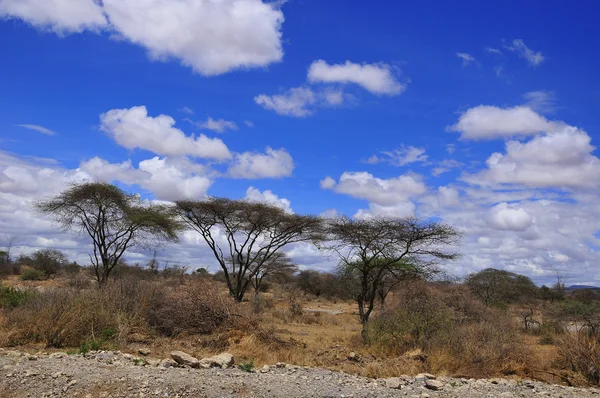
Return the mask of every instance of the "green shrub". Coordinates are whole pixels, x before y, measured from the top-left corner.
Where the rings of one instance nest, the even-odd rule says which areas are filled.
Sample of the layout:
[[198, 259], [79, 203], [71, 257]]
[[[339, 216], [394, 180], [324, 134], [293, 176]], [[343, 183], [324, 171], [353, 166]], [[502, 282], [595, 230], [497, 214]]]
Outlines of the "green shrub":
[[22, 273], [20, 278], [25, 281], [26, 280], [30, 280], [39, 281], [47, 279], [47, 275], [44, 271], [33, 268], [28, 268]]
[[27, 291], [21, 291], [17, 289], [10, 287], [5, 287], [0, 285], [0, 308], [12, 308], [16, 307], [26, 301], [31, 295], [31, 293]]
[[252, 359], [250, 362], [244, 363], [240, 363], [238, 366], [239, 369], [246, 372], [252, 372], [254, 368], [254, 363]]

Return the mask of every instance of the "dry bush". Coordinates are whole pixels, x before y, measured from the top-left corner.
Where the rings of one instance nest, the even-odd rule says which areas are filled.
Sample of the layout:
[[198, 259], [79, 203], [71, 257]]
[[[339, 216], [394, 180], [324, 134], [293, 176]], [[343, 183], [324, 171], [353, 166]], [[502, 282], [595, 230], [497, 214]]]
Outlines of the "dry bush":
[[591, 334], [586, 331], [582, 331], [575, 333], [566, 333], [557, 339], [560, 355], [558, 361], [562, 368], [570, 369], [583, 375], [591, 383], [596, 384], [600, 384], [600, 336]]
[[107, 336], [122, 341], [133, 330], [145, 327], [146, 315], [151, 307], [163, 294], [159, 287], [131, 278], [125, 278], [108, 283], [103, 289], [78, 290], [69, 287], [52, 289], [37, 295], [20, 306], [7, 313], [7, 325], [12, 331], [12, 343], [17, 344], [42, 342], [50, 347], [77, 346], [88, 340], [94, 341]]
[[208, 281], [198, 280], [191, 284], [181, 286], [173, 290], [168, 294], [149, 311], [148, 322], [161, 334], [172, 337], [185, 333], [190, 334], [209, 334], [228, 322], [231, 324], [244, 318], [240, 314], [234, 311], [234, 303], [232, 299]]
[[402, 287], [399, 291], [369, 326], [369, 336], [371, 343], [390, 353], [399, 354], [417, 348], [423, 350], [427, 357], [426, 369], [439, 373], [467, 374], [472, 377], [487, 377], [500, 374], [511, 374], [525, 369], [530, 356], [518, 333], [518, 328], [506, 312], [496, 309], [487, 308], [477, 300], [463, 287], [441, 287], [433, 288], [424, 282], [413, 282]]

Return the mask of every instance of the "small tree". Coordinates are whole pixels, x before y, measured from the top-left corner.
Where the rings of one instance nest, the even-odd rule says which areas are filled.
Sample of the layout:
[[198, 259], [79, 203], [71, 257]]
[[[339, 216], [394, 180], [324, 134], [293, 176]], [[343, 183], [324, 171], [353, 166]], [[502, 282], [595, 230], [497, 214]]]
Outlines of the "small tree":
[[236, 301], [241, 302], [253, 277], [263, 269], [286, 244], [320, 240], [321, 221], [318, 217], [290, 214], [277, 207], [267, 204], [242, 200], [233, 200], [222, 198], [211, 198], [204, 201], [176, 201], [179, 215], [189, 227], [201, 234], [213, 253], [221, 268], [231, 295]]
[[142, 202], [139, 196], [128, 194], [112, 184], [95, 182], [76, 184], [51, 199], [37, 202], [35, 206], [42, 213], [53, 217], [64, 230], [74, 230], [88, 235], [92, 239], [93, 253], [90, 257], [99, 285], [104, 285], [126, 250], [135, 246], [146, 248], [154, 247], [162, 241], [176, 241], [180, 226], [166, 207]]
[[436, 270], [435, 265], [439, 259], [455, 259], [457, 255], [444, 250], [445, 246], [455, 243], [459, 235], [452, 227], [440, 223], [420, 221], [414, 218], [393, 219], [376, 217], [367, 219], [352, 219], [341, 217], [329, 221], [327, 230], [329, 235], [329, 248], [339, 255], [341, 272], [355, 281], [354, 287], [355, 291], [354, 298], [358, 305], [360, 320], [363, 326], [362, 338], [366, 340], [366, 325], [375, 306], [375, 301], [378, 296], [383, 302], [391, 286], [390, 279], [402, 279], [410, 275], [427, 276]]
[[[281, 275], [292, 274], [297, 271], [297, 265], [293, 263], [291, 259], [284, 253], [278, 252], [273, 255], [269, 260], [265, 262], [256, 270], [251, 270], [250, 273], [252, 276], [250, 279], [250, 283], [254, 289], [255, 295], [258, 295], [265, 279], [275, 278]], [[256, 264], [260, 264], [259, 260]]]
[[68, 264], [68, 260], [64, 253], [55, 249], [43, 249], [35, 252], [29, 257], [21, 257], [19, 261], [23, 264], [26, 264], [37, 270], [42, 271], [45, 275], [46, 279], [57, 273]]
[[466, 284], [470, 289], [472, 293], [483, 301], [486, 306], [516, 302], [527, 303], [537, 294], [538, 289], [528, 277], [507, 271], [488, 268], [476, 273], [470, 274], [466, 280]]

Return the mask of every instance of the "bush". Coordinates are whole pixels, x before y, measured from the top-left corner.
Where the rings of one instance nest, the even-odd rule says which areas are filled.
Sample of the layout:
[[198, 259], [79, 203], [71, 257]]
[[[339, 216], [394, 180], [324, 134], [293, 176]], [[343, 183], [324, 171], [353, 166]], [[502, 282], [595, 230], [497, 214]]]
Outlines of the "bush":
[[558, 339], [558, 344], [560, 352], [560, 357], [559, 361], [563, 367], [573, 369], [586, 377], [588, 381], [594, 384], [600, 384], [600, 340], [598, 336], [590, 335], [589, 333], [581, 331], [577, 333], [566, 333]]
[[27, 265], [41, 272], [45, 275], [46, 279], [62, 270], [68, 263], [66, 256], [60, 251], [53, 249], [45, 249], [34, 252], [32, 256], [20, 256], [17, 262], [22, 265]]
[[32, 294], [27, 291], [21, 291], [17, 289], [10, 287], [5, 287], [0, 285], [0, 308], [12, 308], [16, 307], [26, 301]]
[[47, 275], [43, 271], [33, 268], [27, 268], [22, 273], [20, 277], [23, 281], [28, 280], [38, 281], [45, 280], [47, 279]]
[[179, 287], [154, 304], [149, 312], [148, 319], [150, 324], [160, 333], [167, 336], [176, 336], [184, 333], [193, 334], [207, 334], [211, 333], [231, 319], [233, 300], [207, 281], [199, 280], [192, 284]]
[[433, 372], [446, 371], [454, 373], [468, 374], [473, 377], [488, 377], [493, 375], [514, 373], [524, 367], [529, 355], [519, 336], [517, 326], [506, 312], [497, 309], [486, 307], [463, 286], [438, 287], [434, 289], [421, 280], [402, 284], [399, 290], [387, 303], [385, 308], [368, 325], [368, 336], [370, 343], [398, 354], [418, 348], [426, 353], [428, 369]]
[[98, 342], [102, 336], [107, 337], [105, 330], [114, 331], [109, 338], [124, 339], [131, 330], [147, 328], [146, 318], [150, 308], [160, 301], [162, 296], [160, 289], [146, 282], [128, 279], [109, 282], [103, 289], [78, 290], [69, 288], [52, 289], [31, 298], [7, 314], [7, 325], [15, 332], [13, 338], [15, 344], [41, 342], [50, 347], [78, 347], [84, 342]]

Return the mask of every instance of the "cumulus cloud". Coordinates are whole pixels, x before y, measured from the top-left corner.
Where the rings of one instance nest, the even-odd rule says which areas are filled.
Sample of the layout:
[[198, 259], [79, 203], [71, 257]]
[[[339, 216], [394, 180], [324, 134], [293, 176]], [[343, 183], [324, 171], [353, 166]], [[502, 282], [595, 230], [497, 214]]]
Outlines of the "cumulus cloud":
[[246, 190], [246, 199], [257, 202], [261, 202], [269, 204], [278, 207], [282, 209], [288, 213], [293, 213], [290, 200], [285, 198], [281, 198], [275, 194], [270, 190], [266, 190], [262, 192], [258, 189], [251, 186]]
[[79, 168], [98, 180], [110, 182], [120, 182], [130, 185], [137, 185], [151, 192], [156, 199], [172, 201], [183, 199], [201, 199], [205, 197], [208, 189], [212, 183], [211, 178], [207, 175], [208, 171], [204, 166], [194, 163], [185, 158], [162, 158], [156, 157], [139, 162], [138, 169], [130, 161], [114, 164], [97, 157], [81, 163]]
[[479, 140], [501, 138], [507, 138], [519, 135], [532, 135], [542, 132], [553, 131], [564, 127], [564, 123], [549, 121], [545, 118], [526, 106], [517, 106], [509, 108], [502, 108], [494, 106], [489, 106], [481, 105], [469, 109], [461, 115], [457, 123], [448, 127], [449, 131], [457, 132], [461, 133], [460, 139]]
[[108, 23], [101, 6], [97, 1], [93, 0], [2, 0], [0, 3], [0, 17], [9, 18], [20, 19], [38, 28], [50, 30], [62, 35], [69, 33], [79, 33], [85, 30], [97, 31], [106, 27]]
[[49, 136], [56, 135], [54, 131], [42, 126], [31, 124], [21, 124], [16, 126], [24, 128], [31, 130], [36, 131], [42, 134], [47, 135], [51, 135]]
[[505, 230], [522, 231], [526, 230], [533, 222], [533, 218], [524, 208], [512, 207], [504, 202], [493, 207], [490, 211], [489, 221], [497, 228]]
[[198, 137], [185, 135], [181, 130], [174, 127], [176, 121], [168, 115], [160, 115], [155, 117], [149, 116], [145, 106], [138, 106], [128, 109], [114, 109], [100, 115], [101, 129], [107, 133], [120, 145], [128, 149], [141, 148], [160, 155], [173, 156], [189, 155], [196, 157], [222, 160], [231, 158], [232, 156], [227, 147], [220, 139], [207, 137], [201, 133]]
[[277, 178], [286, 177], [291, 175], [295, 167], [292, 156], [284, 149], [274, 149], [267, 147], [264, 153], [247, 152], [234, 154], [236, 155], [228, 169], [227, 175], [233, 178], [257, 179], [260, 178]]
[[260, 94], [254, 98], [255, 103], [262, 106], [264, 109], [272, 110], [281, 115], [300, 117], [308, 116], [312, 113], [311, 106], [316, 103], [317, 99], [315, 93], [310, 88], [304, 87], [298, 87], [296, 88], [292, 88], [283, 94], [270, 96], [265, 94]]
[[284, 17], [276, 3], [267, 3], [260, 0], [234, 0], [212, 1], [181, 0], [165, 1], [137, 0], [5, 0], [0, 1], [0, 17], [20, 19], [34, 26], [61, 34], [82, 32], [86, 30], [108, 32], [115, 39], [128, 41], [146, 48], [150, 57], [157, 60], [178, 59], [183, 65], [190, 66], [194, 71], [207, 76], [221, 74], [235, 69], [257, 67], [262, 67], [282, 59], [281, 30]]
[[296, 87], [288, 90], [281, 94], [272, 95], [260, 94], [254, 98], [255, 103], [266, 109], [274, 111], [281, 115], [297, 117], [305, 117], [314, 113], [317, 108], [332, 107], [342, 106], [353, 101], [353, 96], [345, 93], [341, 90], [330, 87], [323, 89], [314, 90], [309, 87]]
[[323, 60], [316, 60], [310, 66], [308, 72], [308, 80], [313, 83], [339, 83], [343, 84], [352, 83], [356, 84], [376, 95], [399, 95], [406, 89], [406, 85], [398, 81], [389, 65], [385, 64], [359, 64], [347, 61], [343, 64], [335, 64], [331, 65]]
[[410, 198], [421, 194], [426, 191], [426, 187], [419, 177], [415, 175], [405, 174], [395, 178], [385, 179], [376, 178], [372, 174], [365, 172], [344, 172], [340, 177], [338, 183], [329, 176], [320, 182], [323, 189], [330, 189], [338, 193], [346, 194], [353, 197], [367, 200], [381, 206], [394, 206], [406, 201]]
[[461, 59], [462, 60], [462, 64], [463, 66], [467, 66], [471, 63], [476, 61], [476, 59], [471, 55], [467, 53], [463, 53], [460, 52], [456, 53], [457, 57]]
[[519, 184], [534, 188], [594, 188], [600, 186], [600, 159], [591, 153], [596, 148], [591, 145], [591, 139], [586, 132], [573, 127], [566, 127], [561, 131], [539, 135], [526, 142], [511, 140], [506, 143], [506, 153], [495, 152], [486, 161], [487, 169], [473, 175], [465, 175], [464, 180], [471, 183], [482, 184]]
[[392, 151], [382, 151], [380, 155], [373, 155], [366, 160], [366, 163], [371, 164], [383, 163], [384, 162], [396, 166], [403, 166], [410, 163], [421, 162], [426, 162], [429, 156], [425, 154], [425, 149], [411, 146], [406, 146], [402, 145], [400, 149], [396, 149]]
[[198, 128], [210, 130], [218, 133], [222, 133], [229, 129], [230, 130], [238, 130], [238, 127], [236, 123], [232, 121], [228, 121], [223, 119], [213, 119], [209, 116], [206, 121], [193, 121], [187, 118], [185, 119]]
[[508, 50], [515, 52], [522, 58], [523, 58], [532, 66], [537, 66], [543, 62], [545, 58], [541, 52], [533, 50], [526, 46], [523, 40], [519, 39], [514, 39], [511, 46], [509, 45], [504, 47]]

